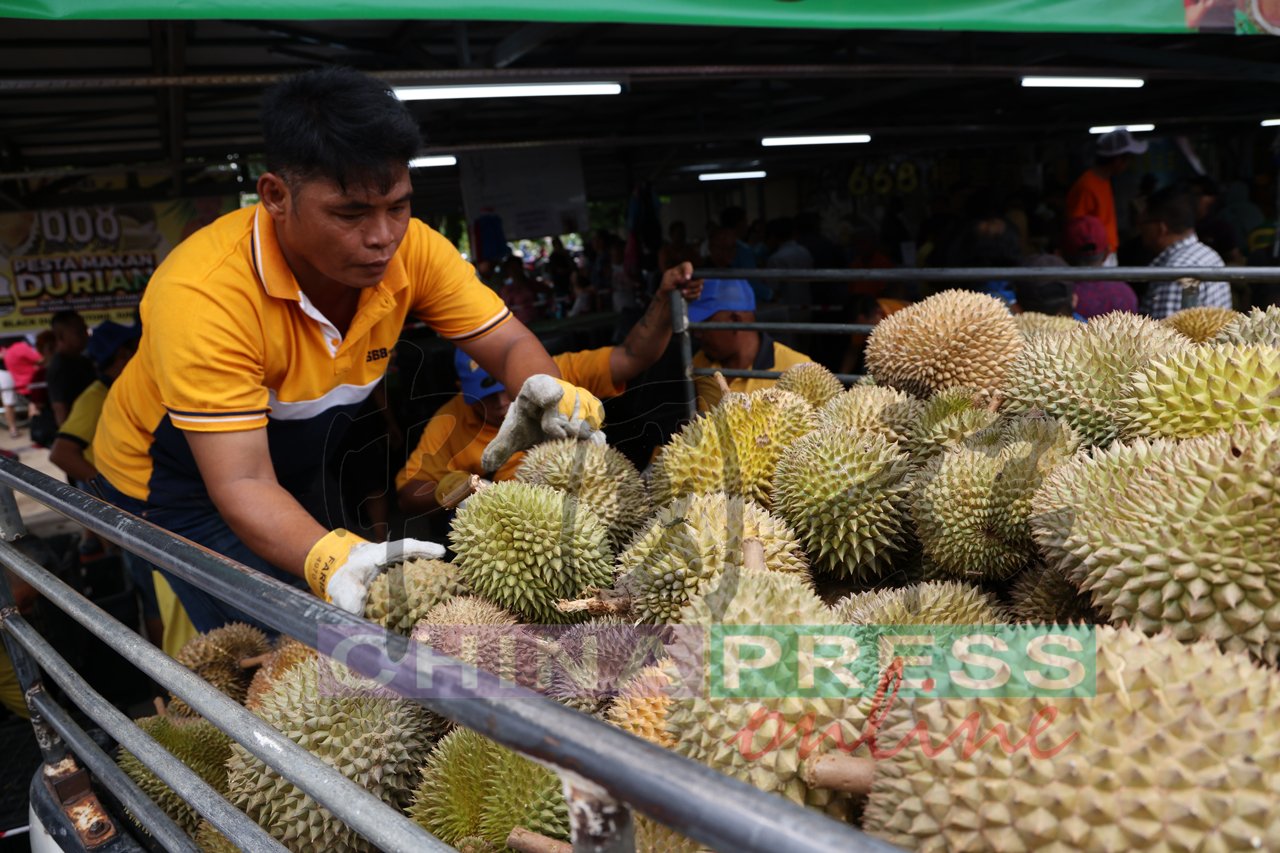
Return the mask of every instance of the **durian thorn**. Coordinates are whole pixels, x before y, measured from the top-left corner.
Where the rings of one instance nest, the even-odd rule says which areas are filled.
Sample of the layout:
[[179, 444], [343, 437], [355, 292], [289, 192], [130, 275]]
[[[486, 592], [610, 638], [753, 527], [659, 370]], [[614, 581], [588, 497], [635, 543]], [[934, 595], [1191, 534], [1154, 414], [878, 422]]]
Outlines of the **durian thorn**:
[[875, 778], [875, 760], [868, 758], [854, 756], [842, 753], [827, 753], [805, 762], [803, 770], [803, 779], [810, 788], [839, 791], [865, 797], [869, 794]]
[[163, 698], [158, 696], [153, 699], [154, 706], [156, 709], [158, 715], [163, 716], [168, 716], [168, 708]]
[[619, 615], [628, 613], [631, 605], [630, 597], [618, 594], [608, 590], [586, 590], [590, 597], [574, 600], [559, 600], [556, 605], [558, 611], [565, 613], [586, 612], [591, 616]]
[[719, 371], [716, 371], [714, 375], [717, 384], [722, 394], [727, 394], [730, 392], [730, 388], [729, 384], [724, 377]]
[[506, 841], [507, 847], [519, 853], [572, 853], [572, 845], [531, 831], [522, 827], [518, 826], [513, 828]]
[[744, 540], [743, 545], [743, 564], [745, 568], [762, 571], [766, 570], [766, 566], [764, 550], [762, 542], [757, 538], [752, 537]]
[[479, 491], [484, 485], [483, 479], [477, 475], [471, 474], [467, 480], [444, 495], [441, 499], [441, 505], [448, 510], [455, 507], [467, 498]]
[[269, 651], [268, 653], [242, 659], [239, 662], [239, 666], [244, 669], [247, 669], [260, 666], [266, 662], [274, 653]]

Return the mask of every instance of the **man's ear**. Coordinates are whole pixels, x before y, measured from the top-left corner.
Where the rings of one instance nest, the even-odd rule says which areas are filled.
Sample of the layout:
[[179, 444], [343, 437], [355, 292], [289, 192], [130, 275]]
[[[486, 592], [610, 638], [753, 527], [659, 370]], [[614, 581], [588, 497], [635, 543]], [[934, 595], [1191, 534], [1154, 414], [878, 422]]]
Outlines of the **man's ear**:
[[283, 218], [291, 209], [293, 202], [291, 191], [287, 183], [278, 174], [271, 172], [266, 172], [258, 178], [257, 187], [259, 197], [267, 211], [274, 218]]

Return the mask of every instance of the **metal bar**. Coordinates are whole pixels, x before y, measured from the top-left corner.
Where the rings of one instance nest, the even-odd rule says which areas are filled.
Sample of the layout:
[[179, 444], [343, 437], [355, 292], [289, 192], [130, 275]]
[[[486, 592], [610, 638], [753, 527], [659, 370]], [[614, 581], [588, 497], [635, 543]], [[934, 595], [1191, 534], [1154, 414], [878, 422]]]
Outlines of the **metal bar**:
[[1171, 268], [1167, 267], [1017, 267], [1013, 268], [923, 268], [786, 270], [780, 269], [695, 269], [694, 278], [731, 278], [776, 281], [796, 280], [809, 282], [894, 281], [966, 282], [1043, 280], [1068, 281], [1118, 280], [1123, 281], [1172, 281], [1186, 278], [1209, 281], [1280, 283], [1280, 267]]
[[[96, 692], [48, 643], [29, 623], [19, 617], [9, 621], [8, 630], [63, 689], [71, 700], [127, 750], [131, 752], [196, 810], [222, 832], [236, 839], [237, 845], [251, 853], [281, 853], [285, 848], [242, 812], [230, 804], [222, 795]], [[193, 849], [188, 843], [177, 848], [184, 850]]]
[[[0, 459], [0, 482], [21, 488], [40, 502], [285, 633], [300, 639], [315, 637], [318, 625], [346, 635], [341, 662], [389, 689], [510, 748], [596, 782], [614, 797], [699, 842], [719, 850], [819, 852], [888, 851], [897, 849], [845, 825], [684, 758], [520, 687], [505, 687], [503, 699], [492, 696], [493, 677], [431, 652], [399, 636], [133, 517], [12, 460]], [[139, 638], [125, 653], [154, 679], [172, 688], [204, 715], [241, 721], [241, 714], [262, 728], [260, 721]], [[38, 589], [115, 649], [129, 641], [112, 633], [102, 612], [55, 580], [39, 577]], [[364, 828], [374, 819], [389, 825], [396, 816], [381, 807], [360, 811], [358, 827], [348, 802], [330, 810], [369, 838]], [[309, 760], [319, 762], [268, 727], [268, 733]], [[27, 560], [21, 574], [48, 575]], [[407, 846], [370, 840], [384, 847], [408, 850]], [[431, 696], [423, 696], [423, 683], [432, 684]], [[251, 751], [261, 744], [245, 743]]]
[[157, 805], [139, 789], [133, 781], [70, 716], [59, 704], [46, 694], [42, 693], [33, 699], [34, 705], [81, 761], [147, 830], [149, 834], [168, 851], [195, 851], [199, 849], [179, 826]]
[[[727, 378], [744, 378], [777, 379], [783, 374], [777, 371], [721, 368], [696, 368], [692, 371], [695, 375], [708, 376], [714, 376], [717, 372]], [[859, 381], [866, 377], [855, 374], [834, 374], [838, 379], [847, 384]]]
[[[242, 744], [246, 750], [286, 775], [292, 782], [378, 847], [395, 851], [427, 850], [448, 853], [452, 850], [407, 817], [385, 809], [383, 802], [265, 723], [124, 626], [7, 543], [0, 543], [0, 562], [37, 588], [44, 596], [161, 685], [175, 692], [197, 711]], [[73, 489], [87, 501], [97, 501], [80, 491]], [[43, 474], [27, 469], [30, 474], [44, 478]], [[179, 539], [188, 548], [196, 547]], [[159, 534], [159, 529], [144, 525]]]
[[688, 303], [677, 289], [671, 292], [673, 333], [679, 342], [683, 377], [683, 384], [686, 407], [689, 419], [697, 416], [697, 404], [696, 387], [692, 372], [692, 340], [690, 332], [691, 324], [688, 317]]
[[832, 323], [788, 322], [701, 322], [687, 324], [691, 330], [749, 330], [791, 332], [802, 332], [822, 334], [869, 334], [874, 327], [869, 324]]

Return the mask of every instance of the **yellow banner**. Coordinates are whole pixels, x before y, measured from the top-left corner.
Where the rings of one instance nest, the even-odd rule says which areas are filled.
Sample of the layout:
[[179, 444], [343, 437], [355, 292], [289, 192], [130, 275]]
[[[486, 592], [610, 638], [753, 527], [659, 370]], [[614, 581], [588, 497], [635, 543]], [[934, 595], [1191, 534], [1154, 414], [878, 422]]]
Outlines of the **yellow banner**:
[[143, 291], [154, 270], [173, 247], [200, 228], [239, 205], [236, 197], [210, 197], [155, 203], [108, 205], [0, 214], [0, 335], [23, 334], [47, 329], [52, 314], [67, 309], [79, 311], [91, 327], [107, 319], [130, 324]]

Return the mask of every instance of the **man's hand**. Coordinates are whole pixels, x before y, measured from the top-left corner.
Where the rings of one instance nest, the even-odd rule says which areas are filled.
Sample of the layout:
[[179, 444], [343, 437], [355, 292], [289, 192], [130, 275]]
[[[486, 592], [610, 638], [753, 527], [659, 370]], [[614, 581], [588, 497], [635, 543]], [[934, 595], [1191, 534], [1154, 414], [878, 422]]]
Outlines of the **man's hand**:
[[687, 302], [692, 302], [698, 299], [701, 294], [703, 283], [701, 279], [692, 279], [693, 266], [690, 262], [685, 262], [665, 271], [657, 292], [658, 296], [665, 296], [671, 292], [678, 289]]
[[376, 577], [388, 566], [415, 558], [439, 559], [445, 556], [445, 548], [439, 544], [412, 539], [405, 539], [384, 543], [371, 543], [343, 529], [328, 532], [313, 546], [307, 557], [305, 571], [307, 581], [314, 593], [350, 613], [362, 615], [369, 588]]
[[486, 473], [496, 472], [514, 454], [551, 439], [575, 438], [603, 444], [606, 438], [599, 428], [603, 422], [603, 407], [599, 400], [586, 390], [549, 375], [537, 374], [526, 380], [516, 399], [509, 408], [497, 435], [482, 454], [482, 467]]

